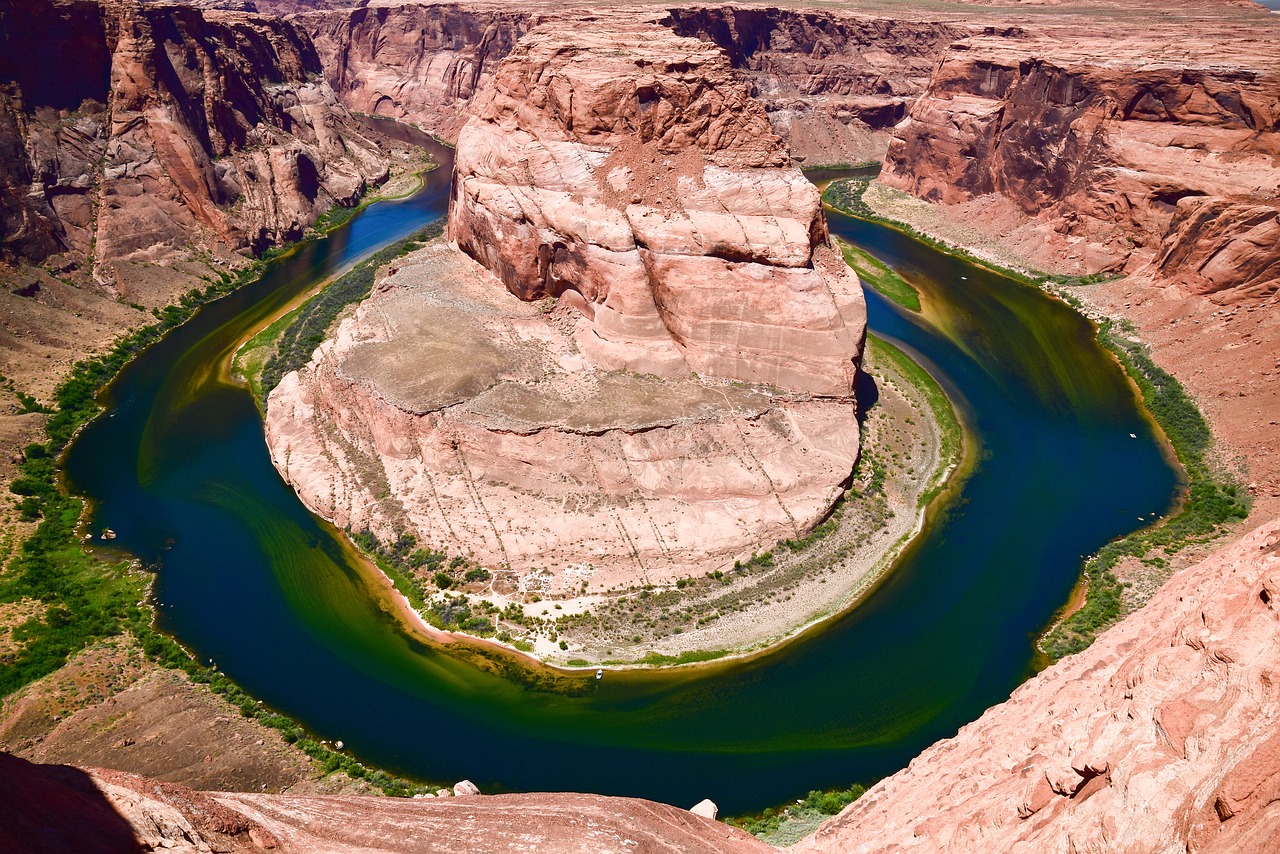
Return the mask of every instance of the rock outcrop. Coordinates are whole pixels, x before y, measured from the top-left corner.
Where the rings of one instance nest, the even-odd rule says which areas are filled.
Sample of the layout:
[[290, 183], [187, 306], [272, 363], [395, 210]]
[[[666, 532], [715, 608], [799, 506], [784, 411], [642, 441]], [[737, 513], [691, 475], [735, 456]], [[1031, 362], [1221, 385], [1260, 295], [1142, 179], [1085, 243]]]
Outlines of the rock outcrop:
[[499, 277], [445, 246], [427, 248], [397, 264], [304, 371], [286, 377], [269, 398], [267, 429], [273, 459], [310, 508], [338, 523], [387, 535], [410, 532], [421, 542], [517, 573], [517, 588], [561, 593], [658, 583], [723, 568], [781, 540], [801, 536], [828, 513], [856, 462], [858, 435], [852, 396], [865, 330], [865, 306], [856, 280], [828, 244], [817, 192], [793, 166], [761, 110], [735, 82], [720, 49], [655, 26], [614, 19], [534, 30], [502, 64], [459, 139], [450, 230], [458, 245]]
[[814, 164], [851, 163], [883, 159], [893, 129], [926, 86], [935, 65], [947, 45], [975, 29], [969, 25], [868, 16], [827, 9], [800, 10], [762, 6], [715, 5], [670, 8], [668, 24], [677, 34], [701, 38], [719, 45], [727, 54], [737, 77], [764, 107], [775, 131], [786, 140], [793, 157]]
[[828, 512], [857, 459], [858, 429], [849, 400], [815, 399], [691, 376], [666, 378], [597, 368], [576, 343], [584, 318], [564, 300], [556, 309], [512, 297], [485, 269], [441, 242], [395, 263], [395, 270], [317, 352], [309, 367], [286, 376], [268, 399], [267, 438], [275, 464], [309, 508], [341, 526], [373, 531], [387, 541], [410, 532], [425, 546], [471, 557], [496, 572], [496, 593], [590, 594], [640, 583], [669, 584], [682, 577], [727, 568], [734, 560], [802, 534]]
[[1280, 554], [1280, 522], [1273, 521], [1172, 579], [1145, 607], [1102, 635], [1088, 650], [1060, 662], [1027, 683], [956, 736], [929, 747], [907, 769], [881, 782], [793, 850], [797, 852], [973, 852], [1105, 851], [1159, 854], [1178, 852], [1256, 852], [1273, 850], [1280, 837]]
[[[787, 141], [793, 157], [812, 163], [844, 163], [883, 158], [891, 129], [926, 85], [931, 71], [946, 44], [976, 29], [967, 25], [881, 18], [827, 10], [800, 11], [764, 6], [687, 6], [638, 11], [634, 17], [647, 17], [683, 35], [714, 43], [726, 52], [736, 78], [765, 109], [775, 131]], [[475, 97], [522, 35], [541, 21], [560, 20], [571, 14], [547, 5], [508, 10], [487, 6], [389, 4], [300, 15], [295, 22], [309, 33], [320, 53], [329, 83], [349, 109], [409, 120], [449, 140], [455, 140]]]
[[567, 794], [528, 794], [410, 799], [345, 796], [314, 796], [208, 793], [115, 771], [32, 764], [0, 752], [0, 848], [14, 852], [113, 852], [162, 850], [180, 852], [383, 852], [484, 852], [514, 850], [590, 854], [762, 854], [775, 850], [740, 830], [665, 804], [636, 799]]
[[303, 14], [294, 19], [297, 26], [308, 32], [316, 47], [329, 84], [348, 108], [363, 113], [385, 116], [411, 122], [450, 141], [455, 141], [472, 100], [488, 81], [499, 61], [512, 51], [518, 39], [529, 29], [535, 13], [520, 10], [462, 6], [406, 4]]
[[761, 108], [737, 85], [723, 51], [701, 41], [674, 36], [662, 27], [613, 19], [534, 30], [502, 65], [459, 136], [449, 236], [525, 300], [563, 298], [580, 310], [577, 344], [597, 366], [675, 377], [689, 372], [834, 397], [850, 396], [865, 325], [860, 290], [829, 242], [818, 192], [795, 168]]
[[1211, 28], [1189, 40], [1169, 28], [1117, 38], [1100, 38], [1096, 32], [976, 37], [956, 42], [943, 57], [925, 92], [895, 131], [881, 181], [928, 200], [950, 205], [994, 193], [1011, 201], [1062, 254], [1072, 253], [1087, 271], [1132, 272], [1152, 263], [1163, 281], [1201, 292], [1242, 288], [1259, 295], [1280, 288], [1280, 197], [1276, 190], [1280, 147], [1280, 59], [1270, 47], [1279, 29], [1263, 16], [1253, 33], [1215, 34]]
[[134, 0], [44, 0], [20, 4], [5, 0], [0, 5], [0, 177], [6, 191], [0, 195], [3, 252], [34, 262], [63, 251], [100, 265], [167, 258], [191, 246], [257, 250], [298, 238], [330, 205], [353, 203], [370, 185], [387, 177], [386, 156], [365, 136], [320, 77], [319, 59], [306, 37], [283, 21], [239, 12], [198, 10], [178, 5], [142, 5]]

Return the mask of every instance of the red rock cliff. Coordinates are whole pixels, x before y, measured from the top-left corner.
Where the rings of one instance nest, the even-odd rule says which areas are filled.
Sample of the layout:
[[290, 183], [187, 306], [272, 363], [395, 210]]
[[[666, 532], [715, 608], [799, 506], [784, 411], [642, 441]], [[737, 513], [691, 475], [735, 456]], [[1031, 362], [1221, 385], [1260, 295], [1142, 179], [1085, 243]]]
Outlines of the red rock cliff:
[[564, 298], [589, 321], [577, 343], [598, 365], [668, 376], [697, 373], [837, 397], [850, 396], [865, 330], [865, 312], [857, 282], [828, 243], [818, 192], [796, 169], [761, 109], [736, 82], [723, 51], [700, 40], [677, 37], [659, 26], [612, 18], [535, 29], [503, 63], [459, 136], [449, 236], [523, 299]]
[[676, 33], [712, 41], [726, 51], [737, 77], [764, 107], [776, 132], [786, 139], [793, 156], [807, 162], [823, 164], [883, 159], [890, 131], [924, 89], [935, 64], [948, 44], [971, 31], [966, 25], [861, 16], [838, 11], [726, 6], [702, 7], [672, 7], [669, 24]]
[[0, 149], [4, 150], [0, 207], [4, 251], [34, 261], [63, 250], [101, 262], [161, 258], [190, 243], [259, 248], [297, 238], [329, 205], [355, 201], [370, 182], [386, 178], [387, 166], [376, 145], [361, 134], [320, 77], [318, 58], [306, 37], [285, 22], [255, 15], [119, 1], [43, 0], [26, 4], [0, 0]]
[[1064, 246], [1074, 245], [1090, 269], [1132, 272], [1150, 261], [1161, 279], [1202, 293], [1240, 287], [1259, 293], [1273, 292], [1280, 281], [1280, 160], [1280, 58], [1273, 49], [1278, 28], [1262, 16], [1253, 35], [1203, 33], [1181, 41], [1173, 28], [1108, 38], [1096, 33], [1006, 38], [987, 36], [958, 41], [943, 57], [924, 94], [896, 130], [881, 180], [929, 201], [956, 203], [987, 194], [1000, 194], [1042, 224], [1042, 231]]
[[[765, 108], [775, 131], [787, 141], [794, 156], [816, 164], [881, 158], [888, 143], [888, 132], [923, 88], [944, 47], [973, 27], [906, 20], [899, 21], [828, 11], [798, 11], [760, 6], [690, 6], [673, 7], [665, 17], [658, 9], [642, 12], [683, 35], [715, 43], [727, 53], [734, 75]], [[450, 140], [456, 139], [470, 104], [518, 39], [539, 21], [553, 21], [568, 14], [551, 5], [505, 10], [490, 7], [406, 4], [303, 14], [294, 20], [313, 37], [332, 87], [350, 109], [410, 120]]]

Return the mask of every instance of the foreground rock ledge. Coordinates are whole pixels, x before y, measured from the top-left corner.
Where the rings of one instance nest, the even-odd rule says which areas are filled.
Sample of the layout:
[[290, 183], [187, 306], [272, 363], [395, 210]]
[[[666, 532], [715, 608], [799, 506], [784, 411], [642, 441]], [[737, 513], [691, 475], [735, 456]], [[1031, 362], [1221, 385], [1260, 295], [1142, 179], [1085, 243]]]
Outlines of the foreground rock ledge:
[[828, 513], [856, 463], [858, 440], [853, 394], [865, 332], [865, 306], [858, 282], [830, 245], [817, 191], [794, 166], [763, 112], [736, 83], [722, 50], [655, 25], [608, 17], [535, 30], [504, 60], [459, 138], [450, 228], [457, 245], [490, 271], [441, 244], [396, 265], [304, 371], [287, 377], [270, 396], [266, 429], [274, 461], [308, 506], [335, 523], [392, 537], [411, 532], [419, 542], [505, 571], [492, 592], [581, 593], [663, 582], [724, 568], [781, 540], [801, 537]]
[[1101, 636], [1087, 651], [1067, 658], [1017, 689], [1008, 701], [919, 755], [907, 769], [883, 781], [796, 848], [797, 852], [974, 852], [1106, 851], [1159, 854], [1206, 852], [1249, 854], [1275, 850], [1280, 836], [1280, 562], [1280, 521], [1272, 521], [1169, 581], [1147, 605]]

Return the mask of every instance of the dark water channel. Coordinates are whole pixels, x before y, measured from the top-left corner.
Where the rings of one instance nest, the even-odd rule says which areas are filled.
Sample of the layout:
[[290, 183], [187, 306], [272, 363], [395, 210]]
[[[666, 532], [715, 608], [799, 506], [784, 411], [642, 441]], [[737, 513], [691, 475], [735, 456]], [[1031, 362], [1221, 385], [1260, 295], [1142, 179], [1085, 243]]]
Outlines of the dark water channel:
[[448, 163], [410, 200], [375, 204], [341, 229], [275, 263], [261, 281], [210, 305], [128, 366], [108, 391], [109, 412], [84, 431], [66, 460], [70, 482], [95, 502], [94, 529], [113, 528], [119, 545], [156, 568], [160, 625], [260, 698], [372, 763], [412, 776], [441, 781], [471, 778], [485, 790], [575, 790], [647, 797], [686, 806], [710, 796], [728, 813], [758, 809], [815, 789], [868, 780], [901, 768], [916, 753], [1003, 699], [1031, 671], [1034, 637], [1066, 599], [1079, 571], [1080, 557], [1170, 505], [1177, 481], [1122, 375], [1077, 315], [1036, 291], [946, 256], [887, 229], [836, 216], [831, 228], [902, 270], [923, 291], [927, 317], [909, 316], [868, 292], [872, 328], [920, 358], [956, 397], [980, 448], [979, 462], [946, 511], [933, 520], [890, 578], [861, 607], [775, 652], [747, 662], [656, 672], [611, 672], [601, 682], [524, 669], [500, 655], [485, 663], [415, 640], [337, 534], [306, 511], [270, 465], [259, 416], [247, 391], [226, 380], [226, 363], [237, 344], [318, 280], [445, 213]]

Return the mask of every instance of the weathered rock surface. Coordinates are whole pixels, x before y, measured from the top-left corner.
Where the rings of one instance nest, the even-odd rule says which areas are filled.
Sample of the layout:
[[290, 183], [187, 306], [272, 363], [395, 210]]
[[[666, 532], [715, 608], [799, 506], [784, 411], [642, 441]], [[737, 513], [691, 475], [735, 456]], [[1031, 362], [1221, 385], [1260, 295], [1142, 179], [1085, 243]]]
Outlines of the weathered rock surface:
[[714, 42], [726, 52], [736, 75], [763, 106], [775, 131], [786, 140], [794, 158], [816, 164], [850, 163], [883, 159], [893, 128], [927, 84], [935, 64], [948, 44], [973, 30], [969, 25], [868, 16], [827, 9], [801, 10], [762, 6], [719, 6], [673, 6], [668, 23], [676, 33]]
[[1259, 296], [1280, 288], [1280, 194], [1280, 132], [1280, 57], [1274, 49], [1280, 26], [1273, 16], [1259, 15], [1255, 24], [1216, 31], [1212, 23], [1192, 36], [1168, 26], [1117, 37], [1086, 30], [968, 38], [950, 47], [925, 91], [896, 130], [881, 181], [931, 201], [952, 205], [993, 193], [1008, 199], [1037, 224], [1030, 231], [1078, 260], [1086, 271], [1132, 272], [1151, 262], [1165, 282], [1202, 292], [1238, 288]]
[[859, 284], [829, 245], [817, 192], [793, 166], [762, 112], [738, 86], [720, 49], [652, 25], [612, 19], [536, 30], [503, 62], [459, 139], [450, 229], [459, 246], [495, 272], [502, 283], [447, 247], [430, 248], [400, 264], [319, 352], [309, 368], [286, 378], [270, 396], [267, 428], [273, 459], [309, 507], [337, 523], [393, 536], [409, 531], [426, 544], [517, 572], [519, 588], [556, 592], [663, 581], [721, 568], [777, 541], [800, 536], [827, 514], [856, 462], [858, 433], [851, 397], [866, 325]]
[[489, 80], [499, 61], [512, 51], [518, 39], [530, 28], [535, 13], [521, 9], [503, 9], [482, 5], [472, 6], [403, 4], [302, 14], [295, 19], [296, 25], [308, 33], [316, 46], [327, 80], [346, 106], [355, 111], [409, 121], [450, 141], [456, 140], [471, 101]]
[[1089, 650], [1061, 661], [1015, 691], [1011, 699], [918, 756], [907, 769], [885, 780], [798, 846], [795, 852], [1042, 852], [1047, 851], [1172, 852], [1256, 852], [1273, 850], [1280, 839], [1280, 737], [1280, 521], [1273, 521], [1172, 579], [1146, 606], [1100, 637]]
[[0, 752], [0, 848], [15, 852], [38, 851], [113, 852], [163, 850], [181, 852], [422, 852], [484, 852], [514, 850], [592, 854], [762, 854], [774, 850], [740, 830], [667, 805], [636, 799], [567, 794], [529, 794], [429, 799], [205, 793], [121, 772], [32, 764]]
[[0, 245], [6, 253], [36, 262], [63, 250], [105, 266], [118, 261], [163, 259], [191, 246], [259, 249], [298, 237], [334, 202], [349, 204], [387, 174], [386, 156], [363, 134], [321, 78], [318, 58], [306, 37], [285, 22], [252, 14], [120, 1], [44, 0], [22, 4], [0, 1], [0, 179], [6, 190], [0, 197]]
[[828, 396], [850, 396], [865, 327], [865, 311], [857, 283], [829, 243], [817, 190], [796, 170], [762, 110], [736, 83], [724, 53], [706, 42], [674, 36], [666, 29], [618, 17], [535, 29], [503, 63], [459, 136], [450, 219], [450, 239], [500, 277], [510, 291], [525, 300], [560, 297], [581, 312], [575, 341], [596, 366], [668, 376], [698, 373]]
[[479, 265], [444, 244], [436, 244], [407, 257], [320, 349], [306, 370], [286, 376], [268, 399], [267, 438], [275, 464], [310, 508], [341, 526], [372, 530], [388, 540], [408, 531], [436, 549], [470, 554], [488, 567], [514, 569], [515, 580], [500, 572], [499, 580], [521, 590], [563, 594], [586, 585], [593, 592], [643, 581], [661, 583], [721, 568], [779, 540], [793, 538], [826, 515], [857, 458], [858, 430], [850, 401], [813, 398], [690, 376], [666, 379], [600, 368], [577, 345], [585, 318], [564, 301], [554, 310], [517, 299]]
[[[935, 62], [949, 42], [976, 29], [971, 26], [858, 15], [836, 10], [795, 10], [757, 5], [690, 6], [637, 10], [632, 18], [648, 18], [681, 34], [714, 43], [727, 53], [735, 76], [764, 107], [774, 130], [788, 142], [792, 156], [813, 163], [844, 163], [883, 158], [891, 130], [925, 86]], [[352, 10], [338, 10], [301, 15], [295, 20], [314, 40], [332, 88], [350, 109], [408, 120], [454, 141], [476, 96], [521, 36], [539, 23], [563, 19], [572, 14], [549, 3], [523, 5], [518, 9], [476, 4], [456, 6], [385, 3]]]

